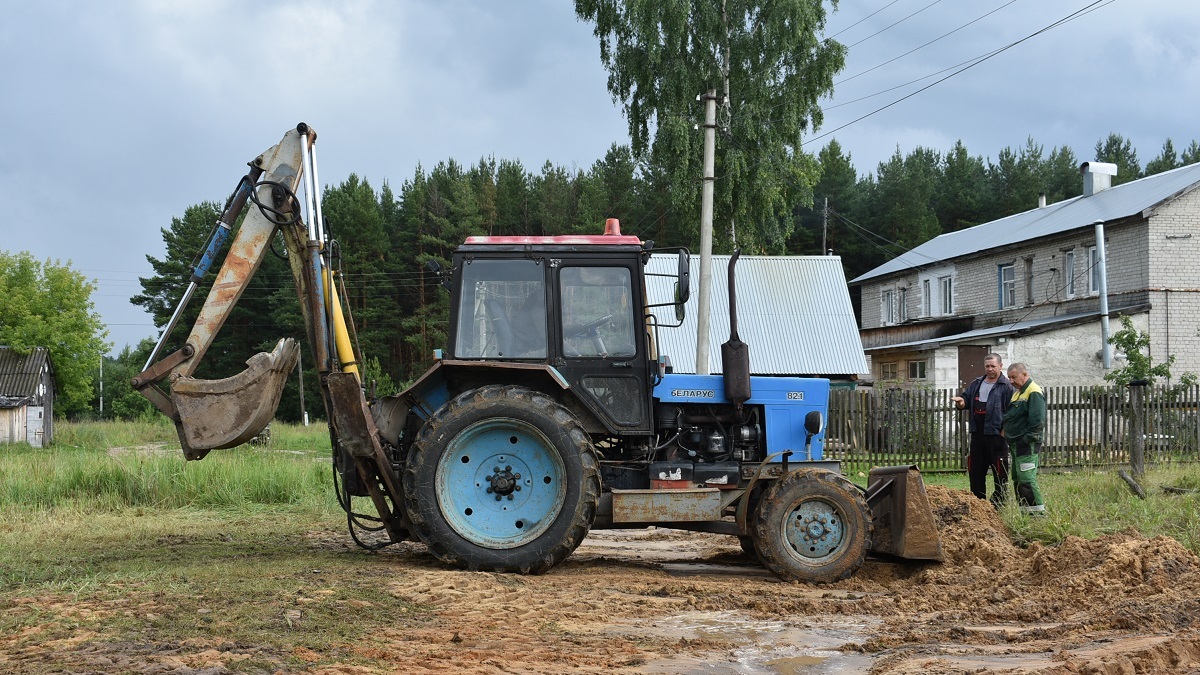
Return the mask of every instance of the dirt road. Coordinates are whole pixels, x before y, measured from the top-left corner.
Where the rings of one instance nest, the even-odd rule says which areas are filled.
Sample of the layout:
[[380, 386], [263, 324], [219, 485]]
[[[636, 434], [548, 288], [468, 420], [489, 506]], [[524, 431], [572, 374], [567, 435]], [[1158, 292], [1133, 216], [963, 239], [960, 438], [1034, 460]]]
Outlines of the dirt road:
[[[353, 622], [355, 612], [372, 611], [396, 618], [381, 632], [322, 650], [296, 647], [283, 659], [254, 645], [229, 643], [204, 632], [172, 645], [98, 643], [95, 635], [53, 645], [15, 637], [0, 653], [0, 668], [56, 656], [67, 667], [52, 672], [217, 675], [245, 672], [298, 672], [331, 675], [394, 673], [715, 673], [1200, 673], [1200, 559], [1172, 539], [1120, 534], [1089, 541], [1070, 539], [1058, 547], [1015, 546], [992, 507], [964, 492], [931, 485], [927, 491], [937, 516], [947, 560], [939, 565], [871, 561], [853, 578], [826, 587], [781, 583], [748, 558], [731, 537], [653, 530], [593, 532], [574, 555], [548, 575], [536, 576], [458, 572], [441, 567], [419, 544], [400, 544], [355, 563], [371, 567], [372, 601], [341, 598], [336, 588], [314, 587], [284, 612], [289, 626], [320, 605]], [[311, 532], [305, 545], [316, 550], [350, 548], [344, 532]]]
[[1117, 535], [1089, 541], [1072, 538], [1059, 547], [1016, 547], [991, 506], [965, 493], [931, 485], [929, 494], [940, 524], [947, 560], [944, 564], [917, 565], [870, 561], [853, 579], [823, 587], [780, 583], [744, 555], [733, 538], [658, 530], [593, 532], [566, 564], [541, 577], [451, 572], [431, 565], [419, 545], [385, 554], [399, 569], [386, 591], [394, 597], [433, 607], [436, 619], [417, 629], [396, 630], [375, 653], [381, 665], [401, 672], [528, 673], [607, 672], [674, 673], [914, 673], [1007, 672], [1074, 673], [1200, 672], [1200, 560], [1172, 539]]

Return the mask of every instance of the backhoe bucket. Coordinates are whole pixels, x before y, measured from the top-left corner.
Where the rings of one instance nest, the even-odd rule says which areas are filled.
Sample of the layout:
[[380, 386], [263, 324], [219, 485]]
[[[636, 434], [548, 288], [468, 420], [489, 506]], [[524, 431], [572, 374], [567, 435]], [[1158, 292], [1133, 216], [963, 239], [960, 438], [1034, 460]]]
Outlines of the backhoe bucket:
[[937, 527], [937, 520], [930, 505], [919, 469], [915, 466], [893, 466], [872, 468], [868, 478], [867, 499], [874, 521], [872, 551], [910, 559], [943, 561], [944, 557]]
[[234, 376], [218, 380], [202, 380], [184, 376], [171, 385], [171, 398], [177, 412], [176, 424], [185, 455], [190, 460], [203, 458], [209, 450], [234, 447], [247, 442], [267, 426], [273, 418], [287, 377], [296, 366], [300, 348], [293, 338], [281, 339], [271, 353], [257, 353], [247, 360], [248, 369]]

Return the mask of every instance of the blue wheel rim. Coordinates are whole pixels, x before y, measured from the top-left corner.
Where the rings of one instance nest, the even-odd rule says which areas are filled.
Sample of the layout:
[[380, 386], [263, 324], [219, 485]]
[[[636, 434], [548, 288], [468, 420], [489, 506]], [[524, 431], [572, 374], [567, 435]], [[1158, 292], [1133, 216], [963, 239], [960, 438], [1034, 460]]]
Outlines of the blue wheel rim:
[[819, 499], [812, 499], [799, 503], [783, 524], [785, 539], [801, 560], [811, 564], [819, 564], [837, 552], [842, 543], [845, 533], [843, 518], [840, 512], [834, 505]]
[[561, 511], [566, 497], [566, 470], [562, 459], [551, 441], [538, 429], [526, 422], [508, 418], [497, 418], [472, 424], [454, 437], [439, 460], [435, 477], [438, 505], [443, 516], [452, 529], [469, 542], [485, 548], [502, 549], [514, 548], [535, 540], [551, 526]]

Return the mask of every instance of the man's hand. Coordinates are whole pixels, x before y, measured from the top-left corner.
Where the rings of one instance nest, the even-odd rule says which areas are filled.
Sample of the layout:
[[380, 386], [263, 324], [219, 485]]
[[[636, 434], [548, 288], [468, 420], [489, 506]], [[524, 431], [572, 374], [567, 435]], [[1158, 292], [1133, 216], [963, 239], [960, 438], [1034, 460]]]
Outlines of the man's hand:
[[959, 409], [965, 408], [965, 403], [964, 399], [960, 396], [955, 396], [950, 399], [956, 408]]

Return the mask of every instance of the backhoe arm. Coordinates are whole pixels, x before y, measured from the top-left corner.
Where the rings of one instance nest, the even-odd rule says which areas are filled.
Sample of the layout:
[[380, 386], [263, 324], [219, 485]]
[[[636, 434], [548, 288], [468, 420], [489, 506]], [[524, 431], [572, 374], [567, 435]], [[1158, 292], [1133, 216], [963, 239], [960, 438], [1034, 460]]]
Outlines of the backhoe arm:
[[[236, 218], [242, 204], [252, 202], [183, 347], [149, 367], [133, 379], [133, 385], [176, 424], [186, 457], [199, 460], [211, 449], [237, 446], [255, 436], [272, 419], [286, 378], [297, 362], [300, 350], [294, 340], [281, 340], [273, 351], [249, 358], [247, 371], [222, 380], [198, 380], [191, 377], [261, 264], [278, 228], [293, 256], [293, 273], [312, 337], [312, 303], [314, 280], [319, 278], [319, 256], [310, 256], [305, 226], [300, 217], [301, 205], [296, 196], [304, 173], [305, 144], [316, 134], [303, 125], [287, 132], [281, 141], [251, 161], [252, 172], [242, 181], [214, 235], [169, 326], [173, 325]], [[169, 395], [157, 385], [165, 378], [169, 383]]]

